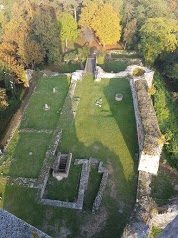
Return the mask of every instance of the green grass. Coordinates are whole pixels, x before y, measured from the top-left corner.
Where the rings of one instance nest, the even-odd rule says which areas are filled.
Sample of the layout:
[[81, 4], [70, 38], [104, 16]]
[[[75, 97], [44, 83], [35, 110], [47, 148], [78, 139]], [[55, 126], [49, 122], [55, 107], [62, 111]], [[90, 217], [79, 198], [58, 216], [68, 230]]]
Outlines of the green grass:
[[[17, 177], [29, 177], [36, 178], [39, 174], [40, 171], [43, 164], [43, 161], [50, 142], [51, 136], [50, 134], [45, 134], [23, 133], [19, 133], [17, 131], [6, 151], [4, 158], [3, 157], [4, 162], [0, 167], [0, 171], [6, 174]], [[29, 155], [29, 152], [32, 152], [32, 155]]]
[[45, 66], [44, 69], [48, 69], [52, 71], [54, 71], [60, 73], [71, 73], [79, 69], [81, 69], [79, 63], [68, 63], [70, 64], [55, 65]]
[[[52, 87], [57, 86], [60, 88], [56, 81], [57, 77], [51, 80], [45, 79], [38, 82], [37, 91], [32, 97], [26, 112], [26, 116], [28, 120], [28, 126], [36, 128], [48, 129], [57, 127], [64, 128], [58, 150], [63, 153], [73, 152], [73, 159], [94, 157], [103, 161], [105, 166], [109, 168], [109, 176], [101, 207], [101, 211], [105, 211], [106, 215], [105, 222], [97, 226], [102, 226], [101, 231], [95, 233], [94, 237], [119, 237], [122, 233], [124, 227], [130, 216], [135, 201], [136, 187], [136, 164], [134, 160], [134, 155], [137, 151], [137, 143], [136, 130], [133, 106], [129, 83], [126, 78], [120, 79], [104, 79], [99, 83], [94, 82], [92, 76], [85, 76], [82, 82], [78, 82], [74, 97], [80, 97], [80, 101], [75, 119], [73, 117], [70, 111], [72, 108], [72, 102], [69, 97], [64, 107], [63, 114], [57, 117], [53, 112], [53, 108], [56, 107], [54, 111], [61, 105], [64, 100], [68, 86], [68, 82], [59, 80], [61, 87], [66, 92], [62, 92], [57, 96], [60, 98], [50, 98], [57, 95], [52, 95]], [[53, 237], [58, 237], [61, 226], [66, 226], [72, 234], [68, 237], [81, 237], [81, 227], [89, 223], [94, 224], [100, 221], [92, 214], [90, 209], [99, 185], [100, 176], [95, 169], [92, 169], [90, 176], [89, 185], [85, 199], [85, 204], [86, 212], [79, 212], [74, 210], [44, 206], [36, 203], [36, 190], [11, 186], [6, 186], [4, 181], [0, 178], [0, 193], [4, 197], [0, 205], [4, 208], [45, 232]], [[16, 176], [37, 176], [47, 148], [50, 141], [51, 135], [27, 133], [16, 133], [8, 148], [5, 165], [1, 165], [0, 170], [5, 166], [4, 172]], [[51, 198], [58, 198], [58, 187], [62, 192], [59, 197], [69, 200], [75, 199], [78, 176], [77, 173], [78, 165], [76, 169], [71, 167], [71, 172], [69, 180], [54, 187], [48, 187], [48, 195]], [[38, 112], [42, 105], [38, 102], [48, 103], [51, 107], [51, 116], [48, 118], [41, 113], [39, 118]], [[116, 102], [114, 98], [116, 93], [122, 93], [124, 97], [122, 102]], [[101, 108], [95, 105], [95, 101], [100, 98], [104, 100]], [[114, 191], [116, 195], [112, 195], [113, 191], [111, 184], [114, 184]], [[33, 152], [29, 161], [29, 151]], [[11, 161], [13, 156], [17, 157], [17, 160]], [[119, 213], [120, 208], [124, 213]], [[87, 238], [87, 233], [83, 235]]]
[[51, 175], [50, 175], [46, 189], [45, 194], [46, 194], [46, 198], [56, 200], [67, 201], [72, 202], [77, 200], [78, 191], [78, 187], [80, 179], [81, 166], [71, 165], [70, 170], [70, 172], [68, 178], [64, 178], [60, 181], [59, 181]]
[[91, 212], [94, 201], [97, 195], [97, 194], [100, 184], [102, 178], [102, 174], [98, 173], [98, 172], [97, 168], [91, 168], [90, 174], [89, 181], [85, 196], [84, 205], [84, 210], [90, 211]]
[[105, 63], [104, 65], [100, 65], [103, 69], [105, 72], [109, 72], [113, 71], [115, 73], [122, 71], [124, 71], [127, 67], [127, 63], [125, 62], [105, 62]]
[[157, 203], [161, 205], [167, 202], [167, 200], [171, 198], [172, 197], [178, 196], [178, 191], [174, 190], [174, 187], [177, 183], [177, 178], [173, 178], [175, 177], [170, 175], [172, 174], [170, 174], [162, 169], [162, 170], [160, 169], [157, 176], [153, 177], [152, 183], [151, 188], [152, 186], [151, 194], [153, 198], [157, 201]]
[[155, 226], [152, 226], [151, 232], [150, 233], [148, 237], [149, 238], [155, 238], [161, 233], [163, 229], [160, 228]]
[[[69, 84], [69, 80], [65, 77], [45, 77], [38, 81], [38, 84], [36, 89], [35, 92], [31, 98], [27, 109], [25, 112], [21, 125], [22, 129], [24, 127], [39, 129], [54, 129], [56, 126], [57, 122], [59, 118], [59, 114], [62, 108], [68, 89]], [[50, 106], [50, 110], [46, 111], [44, 111], [43, 106], [44, 108], [44, 104], [48, 104]], [[57, 89], [57, 93], [53, 93], [53, 88], [56, 87]]]

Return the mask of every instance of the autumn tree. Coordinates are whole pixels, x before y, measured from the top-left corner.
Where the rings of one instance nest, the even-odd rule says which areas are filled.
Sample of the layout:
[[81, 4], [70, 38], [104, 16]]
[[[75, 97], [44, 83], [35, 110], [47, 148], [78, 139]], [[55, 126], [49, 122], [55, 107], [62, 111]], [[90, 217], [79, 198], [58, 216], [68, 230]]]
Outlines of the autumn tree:
[[95, 35], [99, 40], [99, 41], [103, 46], [108, 45], [114, 44], [118, 41], [120, 40], [121, 31], [121, 27], [119, 23], [120, 21], [118, 15], [113, 8], [112, 5], [107, 4], [99, 5], [92, 3], [83, 8], [80, 16], [80, 20], [79, 23], [81, 27], [88, 27], [94, 31]]
[[34, 69], [36, 65], [40, 64], [44, 62], [45, 53], [42, 47], [39, 43], [34, 40], [30, 40], [28, 37], [23, 43], [22, 45], [18, 45], [20, 46], [18, 50], [18, 54], [21, 58], [21, 63], [23, 63], [26, 67]]
[[141, 53], [149, 64], [152, 64], [159, 55], [164, 52], [170, 52], [175, 50], [177, 45], [178, 45], [178, 42], [176, 34], [178, 32], [178, 28], [177, 23], [175, 20], [163, 18], [149, 18], [142, 27], [140, 31], [141, 40], [140, 41], [139, 48]]
[[64, 42], [65, 42], [65, 46], [67, 49], [67, 45], [68, 41], [74, 40], [78, 35], [77, 24], [74, 19], [72, 15], [68, 13], [64, 13], [60, 20], [60, 37], [63, 43]]

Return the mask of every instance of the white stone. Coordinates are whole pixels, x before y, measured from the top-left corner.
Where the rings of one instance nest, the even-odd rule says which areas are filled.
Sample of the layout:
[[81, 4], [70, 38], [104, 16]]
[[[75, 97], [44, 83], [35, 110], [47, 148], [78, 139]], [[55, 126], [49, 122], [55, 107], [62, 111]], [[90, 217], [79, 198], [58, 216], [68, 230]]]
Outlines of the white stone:
[[82, 80], [82, 72], [76, 71], [77, 72], [73, 72], [71, 76], [71, 80]]
[[29, 152], [29, 156], [30, 156], [34, 153], [31, 152]]
[[115, 100], [118, 101], [122, 101], [123, 97], [124, 96], [120, 93], [117, 93], [115, 96]]
[[45, 103], [44, 108], [45, 112], [46, 111], [50, 109], [50, 108], [47, 103], [46, 105]]
[[139, 164], [138, 169], [140, 171], [144, 171], [152, 174], [157, 175], [158, 170], [159, 166], [160, 155], [159, 154], [154, 156], [153, 155], [149, 155], [145, 154], [142, 152], [140, 156]]

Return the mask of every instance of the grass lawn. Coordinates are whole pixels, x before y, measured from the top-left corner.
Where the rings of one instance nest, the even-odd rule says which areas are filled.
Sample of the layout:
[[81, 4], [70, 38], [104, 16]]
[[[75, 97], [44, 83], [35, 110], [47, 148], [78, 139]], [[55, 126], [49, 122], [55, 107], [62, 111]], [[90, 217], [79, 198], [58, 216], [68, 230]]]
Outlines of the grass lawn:
[[105, 62], [105, 64], [101, 65], [100, 65], [103, 69], [105, 72], [109, 72], [113, 71], [115, 73], [122, 71], [124, 71], [127, 67], [127, 63], [125, 62]]
[[[6, 151], [6, 153], [3, 159], [4, 161], [5, 162], [0, 165], [0, 171], [4, 173], [5, 174], [17, 177], [26, 177], [37, 178], [42, 167], [44, 158], [45, 158], [45, 154], [48, 148], [50, 141], [52, 135], [50, 134], [24, 133], [18, 133], [18, 131], [16, 131], [16, 132]], [[29, 155], [29, 152], [32, 152], [32, 155]]]
[[[88, 189], [85, 195], [84, 208], [86, 212], [80, 212], [74, 210], [44, 206], [36, 203], [36, 196], [37, 190], [12, 186], [6, 186], [4, 180], [0, 179], [0, 194], [2, 194], [3, 199], [0, 205], [5, 209], [9, 211], [45, 232], [53, 237], [62, 237], [62, 230], [67, 230], [68, 237], [100, 237], [104, 238], [113, 237], [119, 237], [122, 233], [126, 223], [129, 218], [135, 201], [136, 189], [136, 177], [135, 175], [137, 166], [134, 160], [134, 156], [137, 151], [137, 143], [136, 130], [133, 106], [129, 83], [126, 78], [120, 79], [104, 79], [99, 83], [94, 82], [92, 76], [85, 76], [82, 82], [78, 82], [74, 97], [80, 97], [80, 101], [75, 119], [73, 117], [71, 112], [73, 103], [70, 98], [66, 101], [62, 115], [55, 113], [63, 104], [68, 86], [67, 80], [60, 79], [57, 81], [53, 78], [40, 80], [36, 92], [31, 99], [25, 115], [27, 119], [27, 126], [39, 129], [53, 129], [57, 126], [63, 129], [62, 138], [58, 150], [63, 153], [73, 152], [73, 158], [86, 158], [93, 157], [102, 160], [109, 171], [109, 175], [107, 184], [100, 210], [96, 215], [93, 215], [90, 208], [98, 189], [101, 176], [95, 168], [91, 170]], [[46, 149], [52, 136], [47, 134], [17, 133], [9, 146], [5, 164], [7, 173], [20, 176], [37, 176]], [[77, 166], [72, 166], [69, 178], [64, 183], [55, 185], [56, 181], [51, 178], [48, 190], [48, 196], [54, 199], [63, 198], [69, 200], [75, 199], [79, 171]], [[45, 111], [40, 111], [45, 102], [51, 107], [48, 117]], [[116, 102], [114, 98], [116, 93], [122, 93], [124, 97], [122, 102]], [[101, 108], [95, 105], [95, 101], [102, 97], [103, 103]], [[57, 87], [61, 90], [59, 94], [55, 95], [51, 92], [53, 87]], [[29, 160], [29, 150], [33, 152]], [[13, 156], [18, 159], [12, 161]], [[23, 121], [21, 127], [23, 127], [25, 122]], [[1, 165], [0, 171], [4, 165]]]
[[72, 164], [70, 168], [70, 172], [68, 178], [64, 178], [60, 181], [59, 181], [51, 175], [49, 178], [46, 188], [45, 194], [46, 196], [46, 198], [56, 200], [67, 201], [72, 202], [76, 201], [78, 193], [78, 187], [80, 179], [81, 168], [83, 167], [79, 166], [81, 165], [75, 166]]
[[78, 63], [71, 63], [67, 64], [57, 65], [53, 65], [42, 67], [45, 69], [53, 71], [60, 73], [71, 73], [77, 70], [78, 70], [82, 69], [80, 68], [80, 64]]
[[84, 203], [84, 210], [89, 211], [91, 212], [94, 201], [96, 196], [97, 196], [97, 192], [99, 188], [102, 177], [102, 174], [98, 173], [98, 170], [95, 168], [91, 168], [90, 174], [89, 181], [85, 196]]
[[[69, 80], [65, 77], [45, 77], [38, 81], [38, 84], [36, 89], [35, 92], [31, 98], [27, 109], [24, 116], [21, 124], [21, 128], [25, 127], [37, 129], [54, 129], [59, 118], [59, 114], [64, 102], [68, 89], [69, 84]], [[44, 108], [44, 104], [48, 104], [50, 106], [50, 110], [46, 111], [44, 111], [43, 106]], [[54, 86], [57, 90], [57, 93], [53, 93], [53, 90]]]

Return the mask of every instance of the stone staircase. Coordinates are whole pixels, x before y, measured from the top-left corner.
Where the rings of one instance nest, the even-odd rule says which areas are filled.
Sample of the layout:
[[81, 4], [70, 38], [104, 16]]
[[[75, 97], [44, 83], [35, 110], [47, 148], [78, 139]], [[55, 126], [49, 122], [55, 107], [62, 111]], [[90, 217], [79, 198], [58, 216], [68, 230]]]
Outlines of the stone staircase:
[[61, 173], [65, 173], [66, 172], [67, 164], [67, 160], [68, 160], [67, 156], [61, 156], [59, 164], [58, 171]]

